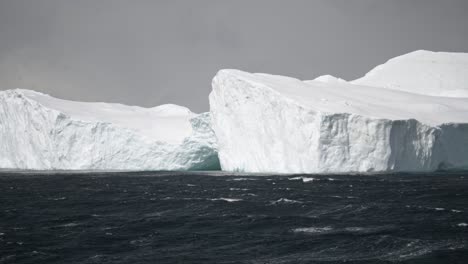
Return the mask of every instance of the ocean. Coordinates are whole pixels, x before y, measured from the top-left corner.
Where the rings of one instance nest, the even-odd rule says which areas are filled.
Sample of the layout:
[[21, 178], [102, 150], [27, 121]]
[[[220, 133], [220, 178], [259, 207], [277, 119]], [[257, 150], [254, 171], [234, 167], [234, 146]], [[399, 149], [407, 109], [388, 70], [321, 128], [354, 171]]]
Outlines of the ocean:
[[429, 174], [329, 175], [251, 175], [208, 172], [74, 172], [0, 172], [0, 263], [124, 263], [128, 264], [149, 263], [358, 263], [468, 263], [468, 172], [440, 172]]

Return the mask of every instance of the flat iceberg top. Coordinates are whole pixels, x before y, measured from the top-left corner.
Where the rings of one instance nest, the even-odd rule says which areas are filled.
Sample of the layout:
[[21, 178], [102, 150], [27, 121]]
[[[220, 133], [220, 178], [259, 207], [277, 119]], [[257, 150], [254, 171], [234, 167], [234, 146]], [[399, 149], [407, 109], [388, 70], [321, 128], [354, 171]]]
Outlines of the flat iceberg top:
[[405, 91], [427, 95], [437, 96], [458, 97], [468, 97], [468, 53], [435, 52], [422, 50], [419, 50], [400, 56], [391, 59], [385, 63], [374, 68], [363, 77], [351, 82], [355, 84], [373, 86]]
[[167, 104], [151, 108], [147, 108], [135, 106], [129, 106], [121, 104], [117, 104], [96, 102], [79, 102], [59, 99], [48, 95], [30, 90], [16, 89], [15, 91], [32, 100], [33, 100], [50, 109], [56, 110], [66, 115], [75, 120], [79, 120], [87, 122], [96, 122], [111, 123], [119, 127], [131, 129], [148, 138], [157, 141], [164, 141], [170, 143], [179, 143], [191, 134], [192, 128], [189, 120], [195, 115], [187, 108], [180, 106], [171, 104]]
[[396, 90], [352, 84], [344, 81], [335, 82], [311, 81], [303, 81], [290, 77], [258, 73], [254, 74], [237, 70], [228, 69], [219, 71], [215, 78], [219, 80], [236, 80], [248, 83], [254, 87], [270, 89], [306, 108], [314, 111], [328, 113], [351, 113], [369, 117], [399, 120], [415, 119], [423, 123], [434, 125], [439, 125], [445, 123], [468, 123], [468, 98], [456, 98], [428, 96]]

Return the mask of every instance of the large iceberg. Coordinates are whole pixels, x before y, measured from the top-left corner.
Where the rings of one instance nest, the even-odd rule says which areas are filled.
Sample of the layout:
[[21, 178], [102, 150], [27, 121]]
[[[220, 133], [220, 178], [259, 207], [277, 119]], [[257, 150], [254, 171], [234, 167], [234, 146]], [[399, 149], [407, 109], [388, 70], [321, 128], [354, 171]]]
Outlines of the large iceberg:
[[468, 168], [468, 98], [462, 97], [467, 90], [467, 54], [449, 53], [434, 53], [421, 51], [402, 56], [376, 68], [363, 78], [351, 83], [332, 76], [321, 77], [315, 80], [303, 81], [288, 77], [264, 74], [253, 74], [237, 70], [220, 70], [212, 81], [213, 89], [209, 97], [213, 128], [217, 138], [220, 163], [223, 170], [249, 172], [318, 173], [401, 171], [433, 171], [439, 169]]
[[215, 136], [211, 130], [209, 113], [195, 114], [186, 108], [175, 105], [163, 105], [152, 108], [146, 108], [117, 104], [76, 102], [58, 99], [38, 92], [17, 89], [0, 92], [0, 168], [28, 169], [107, 170], [198, 170], [219, 169]]
[[314, 173], [401, 171], [433, 171], [439, 169], [468, 169], [468, 54], [416, 51], [390, 60], [372, 70], [362, 78], [349, 82], [330, 75], [320, 76], [313, 80], [303, 81], [290, 77], [262, 74], [253, 74], [237, 70], [220, 70], [213, 80], [213, 90], [210, 95], [210, 113], [196, 114], [183, 106], [169, 105], [147, 108], [117, 104], [76, 102], [58, 99], [38, 92], [17, 89], [0, 92], [0, 168], [49, 170], [53, 169], [78, 170], [203, 170], [218, 169], [248, 172]]

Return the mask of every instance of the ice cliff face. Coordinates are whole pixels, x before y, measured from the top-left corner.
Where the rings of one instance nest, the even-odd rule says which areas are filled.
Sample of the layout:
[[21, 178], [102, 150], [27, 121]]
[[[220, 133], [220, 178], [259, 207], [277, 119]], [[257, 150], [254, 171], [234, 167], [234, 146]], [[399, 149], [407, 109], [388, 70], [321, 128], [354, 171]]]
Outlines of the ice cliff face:
[[174, 105], [167, 105], [151, 108], [145, 108], [116, 104], [75, 102], [57, 99], [44, 94], [26, 90], [9, 90], [0, 92], [0, 168], [37, 169], [129, 170], [181, 170], [214, 169], [219, 168], [215, 138], [210, 125], [210, 114], [206, 113], [198, 115], [191, 112], [186, 108]]
[[[350, 83], [330, 77], [305, 82], [289, 77], [260, 74], [252, 74], [236, 70], [220, 70], [212, 82], [213, 90], [210, 96], [210, 105], [214, 130], [218, 140], [219, 154], [222, 169], [229, 171], [301, 173], [365, 172], [374, 171], [431, 171], [439, 169], [460, 168], [468, 168], [468, 98], [454, 98], [430, 96], [379, 87], [364, 86]], [[429, 79], [424, 79], [426, 87], [438, 87]], [[396, 73], [394, 83], [401, 81]], [[457, 76], [455, 70], [448, 75]], [[409, 85], [407, 90], [417, 89]], [[456, 86], [449, 85], [449, 90]], [[431, 68], [423, 63], [426, 69]], [[455, 67], [445, 65], [451, 69]], [[458, 80], [464, 79], [458, 76]]]

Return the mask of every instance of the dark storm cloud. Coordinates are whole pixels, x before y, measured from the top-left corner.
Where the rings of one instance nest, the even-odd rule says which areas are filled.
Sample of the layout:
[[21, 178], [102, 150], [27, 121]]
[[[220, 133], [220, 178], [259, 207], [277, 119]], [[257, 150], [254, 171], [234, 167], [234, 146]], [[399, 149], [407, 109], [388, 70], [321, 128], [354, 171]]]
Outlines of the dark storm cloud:
[[146, 106], [153, 106], [164, 103], [174, 103], [187, 106], [196, 111], [208, 110], [208, 97], [212, 77], [220, 68], [236, 68], [248, 71], [288, 75], [304, 79], [311, 79], [322, 74], [331, 74], [347, 79], [357, 78], [376, 65], [392, 57], [418, 49], [468, 52], [468, 1], [426, 0], [413, 1], [371, 0], [275, 1], [271, 0], [243, 1], [190, 0], [185, 1], [115, 0], [0, 0], [0, 90], [19, 87], [42, 91], [58, 97], [76, 100], [117, 102]]

